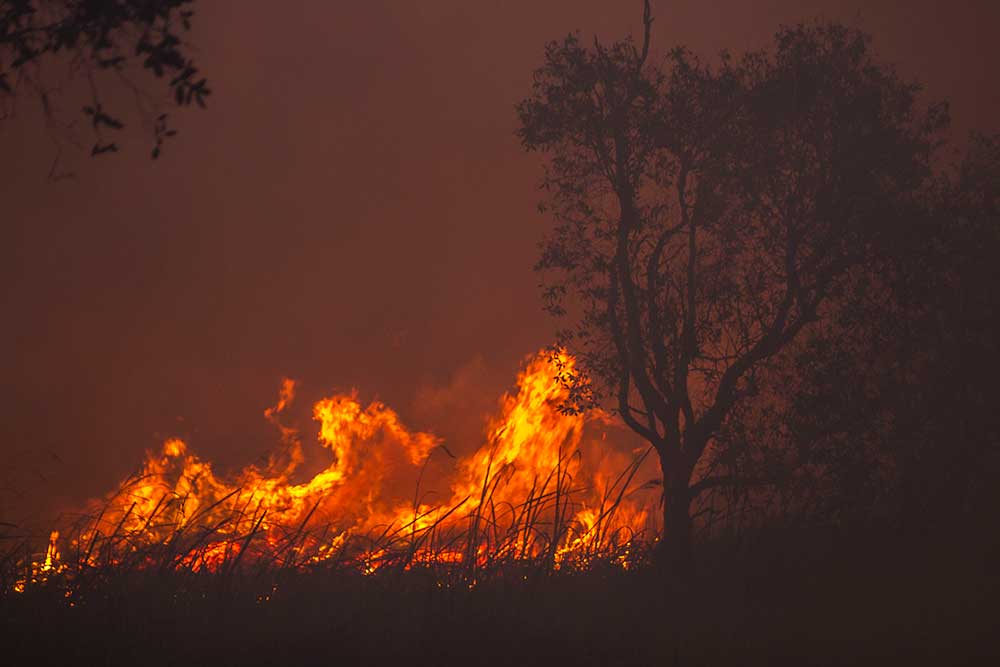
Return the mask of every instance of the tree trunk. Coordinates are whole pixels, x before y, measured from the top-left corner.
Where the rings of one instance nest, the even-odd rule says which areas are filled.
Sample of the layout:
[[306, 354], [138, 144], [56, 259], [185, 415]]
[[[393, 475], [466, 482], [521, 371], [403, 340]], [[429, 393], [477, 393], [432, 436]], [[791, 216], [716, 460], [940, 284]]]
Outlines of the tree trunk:
[[658, 565], [673, 574], [688, 574], [693, 566], [692, 541], [692, 521], [690, 515], [689, 471], [681, 469], [677, 466], [668, 466], [661, 458], [661, 468], [663, 475], [663, 532], [661, 540], [656, 548], [655, 558]]

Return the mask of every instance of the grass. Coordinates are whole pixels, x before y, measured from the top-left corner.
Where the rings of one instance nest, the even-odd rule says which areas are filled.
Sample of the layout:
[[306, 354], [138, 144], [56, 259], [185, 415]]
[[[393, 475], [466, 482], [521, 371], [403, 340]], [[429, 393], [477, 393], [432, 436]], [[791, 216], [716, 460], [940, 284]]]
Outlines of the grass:
[[81, 582], [58, 574], [20, 594], [0, 597], [4, 653], [15, 664], [148, 665], [529, 664], [618, 665], [873, 664], [971, 664], [997, 654], [997, 544], [962, 540], [967, 531], [919, 537], [872, 530], [845, 535], [829, 531], [772, 531], [738, 547], [719, 539], [699, 544], [699, 569], [686, 578], [672, 577], [646, 565], [627, 571], [612, 562], [593, 560], [584, 568], [549, 569], [544, 560], [498, 560], [471, 573], [458, 565], [390, 562], [368, 575], [356, 568], [326, 563], [307, 568], [233, 566], [214, 570], [97, 567]]
[[[535, 477], [520, 498], [510, 495], [507, 485], [517, 472], [513, 465], [495, 466], [490, 459], [477, 490], [448, 506], [428, 507], [419, 503], [417, 493], [409, 511], [399, 511], [381, 523], [339, 525], [322, 519], [322, 495], [300, 517], [283, 515], [265, 490], [240, 488], [217, 495], [195, 475], [172, 480], [153, 474], [130, 478], [100, 506], [57, 525], [51, 541], [3, 536], [11, 546], [0, 557], [0, 592], [28, 588], [54, 578], [78, 594], [111, 572], [118, 576], [142, 572], [181, 574], [209, 570], [224, 578], [235, 574], [327, 570], [358, 570], [367, 575], [380, 568], [408, 570], [415, 567], [433, 571], [440, 582], [475, 581], [480, 571], [582, 568], [604, 562], [626, 567], [639, 564], [652, 535], [619, 518], [623, 501], [636, 492], [633, 481], [648, 452], [635, 460], [597, 492], [576, 485], [572, 473], [575, 454], [560, 455], [557, 465], [541, 478]], [[593, 503], [584, 522], [579, 519], [584, 496]]]
[[252, 491], [233, 492], [186, 513], [189, 497], [165, 494], [151, 503], [133, 493], [148, 480], [133, 479], [102, 507], [61, 527], [60, 556], [46, 566], [47, 542], [7, 539], [0, 560], [0, 631], [5, 665], [336, 665], [340, 664], [585, 665], [749, 665], [968, 664], [1000, 657], [994, 629], [999, 626], [998, 539], [975, 522], [924, 534], [903, 533], [892, 526], [812, 527], [776, 521], [755, 530], [702, 532], [695, 571], [685, 576], [660, 571], [650, 563], [652, 535], [633, 532], [615, 522], [640, 460], [602, 488], [587, 526], [576, 521], [580, 493], [562, 460], [551, 475], [535, 480], [517, 503], [497, 496], [509, 471], [487, 471], [474, 501], [423, 511], [415, 500], [410, 520], [351, 534], [321, 522], [317, 503], [299, 521], [275, 524], [267, 507]]

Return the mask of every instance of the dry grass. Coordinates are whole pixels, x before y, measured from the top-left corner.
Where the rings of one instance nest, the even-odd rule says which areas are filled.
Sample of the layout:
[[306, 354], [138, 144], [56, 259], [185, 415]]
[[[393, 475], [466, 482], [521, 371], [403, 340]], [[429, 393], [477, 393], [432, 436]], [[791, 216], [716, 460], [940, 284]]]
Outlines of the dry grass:
[[[135, 506], [119, 510], [129, 484], [103, 508], [62, 525], [59, 563], [42, 572], [47, 540], [18, 538], [8, 531], [0, 561], [0, 622], [8, 664], [165, 665], [312, 665], [348, 663], [486, 664], [663, 665], [827, 664], [959, 664], [995, 653], [998, 544], [969, 525], [944, 534], [906, 535], [881, 529], [781, 528], [777, 523], [750, 535], [702, 537], [697, 571], [681, 579], [650, 566], [650, 537], [616, 529], [614, 518], [631, 487], [635, 468], [628, 468], [602, 491], [593, 526], [575, 525], [578, 491], [562, 466], [534, 484], [519, 503], [494, 501], [505, 471], [485, 475], [477, 500], [442, 509], [431, 523], [400, 523], [331, 543], [335, 530], [316, 519], [315, 508], [296, 524], [266, 531], [267, 514], [250, 492], [234, 494], [188, 517], [182, 514], [185, 498], [163, 496], [135, 531], [124, 528]], [[583, 539], [571, 557], [559, 556], [559, 546]]]
[[[600, 491], [575, 487], [568, 462], [562, 459], [544, 478], [536, 479], [520, 501], [497, 500], [498, 492], [514, 473], [510, 467], [487, 468], [476, 497], [467, 497], [452, 506], [420, 509], [416, 492], [410, 518], [371, 527], [363, 532], [324, 522], [316, 515], [319, 501], [298, 521], [290, 523], [270, 517], [261, 497], [252, 489], [237, 489], [205, 506], [197, 506], [189, 495], [179, 495], [168, 489], [151, 499], [148, 480], [137, 476], [124, 482], [116, 493], [92, 512], [69, 517], [58, 523], [57, 557], [46, 563], [54, 548], [42, 535], [18, 536], [14, 530], [0, 537], [6, 548], [0, 556], [0, 596], [45, 584], [58, 585], [77, 596], [102, 587], [108, 579], [148, 575], [181, 577], [207, 573], [220, 580], [242, 577], [272, 578], [293, 573], [340, 572], [368, 574], [420, 570], [444, 586], [469, 586], [510, 571], [551, 573], [556, 570], [584, 570], [599, 566], [633, 568], [641, 566], [656, 535], [632, 530], [616, 521], [623, 500], [635, 491], [633, 480], [646, 455], [637, 458]], [[587, 526], [574, 519], [585, 497], [592, 499], [600, 498]], [[195, 491], [199, 481], [193, 478], [181, 487]]]

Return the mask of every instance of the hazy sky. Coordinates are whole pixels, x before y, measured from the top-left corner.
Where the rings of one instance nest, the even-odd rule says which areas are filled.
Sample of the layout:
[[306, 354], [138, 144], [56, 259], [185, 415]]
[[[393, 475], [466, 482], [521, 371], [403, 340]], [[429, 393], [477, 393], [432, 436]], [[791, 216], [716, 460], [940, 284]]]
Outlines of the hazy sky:
[[[63, 154], [61, 165], [76, 177], [51, 183], [47, 178], [56, 150], [28, 99], [15, 118], [0, 123], [0, 275], [2, 279], [0, 512], [16, 513], [43, 497], [49, 510], [108, 490], [166, 435], [186, 436], [194, 449], [226, 467], [252, 462], [274, 439], [261, 415], [286, 374], [303, 382], [298, 418], [308, 432], [308, 403], [329, 391], [357, 388], [363, 400], [382, 398], [415, 428], [437, 432], [461, 452], [473, 447], [481, 417], [512, 382], [520, 360], [550, 340], [554, 325], [541, 314], [532, 264], [545, 221], [537, 212], [538, 156], [523, 154], [514, 135], [514, 104], [526, 95], [545, 42], [577, 29], [611, 39], [638, 27], [641, 2], [581, 0], [455, 0], [276, 3], [250, 0], [238, 3], [200, 2], [194, 36], [199, 61], [214, 91], [208, 111], [179, 114], [180, 133], [157, 163], [149, 162], [146, 135], [129, 141], [123, 154], [93, 161], [81, 153]], [[956, 127], [1000, 131], [1000, 4], [991, 0], [938, 2], [799, 0], [654, 1], [654, 51], [681, 43], [704, 55], [765, 46], [778, 25], [823, 17], [859, 25], [874, 35], [875, 50], [905, 76], [923, 81], [930, 99], [950, 99]]]

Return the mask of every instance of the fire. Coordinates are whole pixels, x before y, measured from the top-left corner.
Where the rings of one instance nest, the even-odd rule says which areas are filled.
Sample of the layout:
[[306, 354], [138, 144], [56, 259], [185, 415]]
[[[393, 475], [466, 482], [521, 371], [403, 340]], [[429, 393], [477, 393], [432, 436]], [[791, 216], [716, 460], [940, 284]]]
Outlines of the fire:
[[43, 583], [53, 576], [62, 572], [66, 569], [66, 565], [60, 562], [60, 554], [58, 546], [59, 531], [51, 531], [43, 561], [33, 561], [30, 566], [30, 574], [15, 581], [13, 587], [14, 592], [24, 592], [28, 585]]
[[456, 460], [438, 484], [436, 504], [418, 493], [429, 461], [444, 443], [437, 435], [409, 430], [395, 411], [377, 400], [363, 407], [356, 392], [320, 399], [311, 412], [318, 425], [317, 444], [329, 451], [329, 465], [302, 482], [294, 480], [305, 459], [299, 431], [281, 423], [282, 414], [295, 398], [296, 384], [290, 379], [283, 380], [277, 403], [263, 414], [279, 430], [281, 442], [264, 467], [250, 466], [232, 476], [220, 476], [181, 439], [167, 439], [158, 452], [150, 452], [141, 468], [112, 494], [90, 504], [87, 522], [61, 552], [59, 532], [53, 532], [45, 555], [15, 589], [58, 573], [107, 565], [141, 568], [154, 566], [216, 571], [251, 562], [299, 568], [325, 563], [348, 564], [369, 575], [387, 564], [473, 568], [519, 560], [541, 561], [554, 568], [583, 565], [600, 556], [628, 568], [636, 541], [650, 534], [650, 518], [635, 479], [646, 456], [607, 447], [607, 431], [613, 421], [606, 413], [567, 414], [559, 409], [568, 394], [556, 376], [556, 367], [572, 370], [575, 361], [563, 352], [556, 360], [543, 353], [530, 358], [518, 377], [518, 390], [502, 398], [497, 415], [487, 423], [485, 442], [471, 454]]

